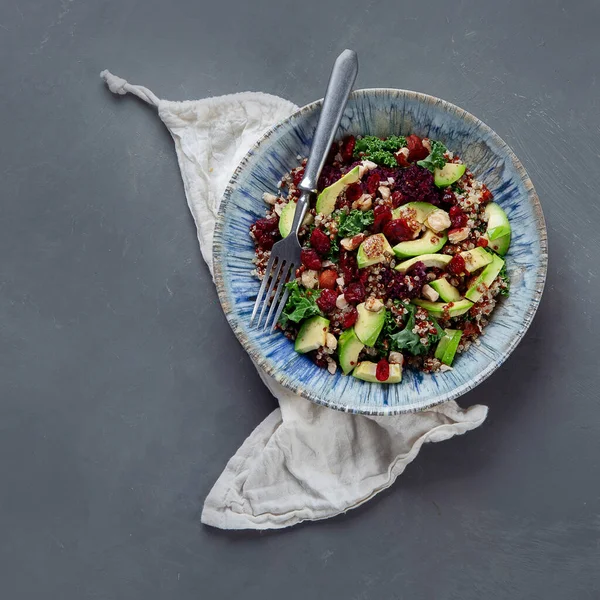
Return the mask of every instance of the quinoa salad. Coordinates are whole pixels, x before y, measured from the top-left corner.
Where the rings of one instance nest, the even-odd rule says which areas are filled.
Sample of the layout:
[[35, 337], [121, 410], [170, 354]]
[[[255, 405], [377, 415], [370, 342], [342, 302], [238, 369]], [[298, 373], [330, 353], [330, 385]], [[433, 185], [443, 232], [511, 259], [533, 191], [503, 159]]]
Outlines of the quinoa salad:
[[[510, 244], [511, 230], [508, 218], [484, 183], [476, 180], [467, 166], [441, 142], [413, 135], [382, 138], [371, 136], [347, 137], [333, 145], [319, 179], [318, 189], [300, 227], [301, 265], [286, 285], [290, 294], [277, 327], [296, 345], [294, 349], [334, 375], [339, 368], [343, 373], [369, 382], [400, 383], [404, 367], [430, 373], [450, 370], [457, 355], [467, 350], [482, 335], [498, 302], [510, 293], [505, 258]], [[262, 281], [273, 244], [290, 233], [306, 159], [298, 158], [299, 164], [282, 178], [276, 190], [264, 193], [267, 213], [249, 228], [255, 247], [253, 275]]]

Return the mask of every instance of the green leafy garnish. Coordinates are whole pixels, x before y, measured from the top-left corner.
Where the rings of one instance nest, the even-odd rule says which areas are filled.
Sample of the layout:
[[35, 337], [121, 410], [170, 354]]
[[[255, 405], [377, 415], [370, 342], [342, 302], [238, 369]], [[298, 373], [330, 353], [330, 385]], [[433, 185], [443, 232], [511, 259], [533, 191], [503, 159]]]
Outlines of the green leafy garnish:
[[405, 307], [408, 311], [408, 316], [404, 329], [395, 334], [389, 335], [390, 345], [390, 349], [398, 351], [406, 350], [415, 356], [423, 355], [428, 353], [433, 344], [437, 343], [444, 333], [434, 317], [428, 316], [428, 321], [433, 324], [436, 330], [436, 334], [428, 334], [428, 340], [427, 344], [423, 344], [419, 335], [412, 331], [415, 326], [415, 315], [417, 307], [411, 304], [406, 304]]
[[403, 136], [391, 136], [385, 139], [381, 139], [375, 136], [365, 136], [356, 140], [354, 151], [354, 158], [363, 158], [384, 166], [393, 167], [398, 166], [394, 153], [406, 145], [406, 138]]
[[456, 194], [462, 195], [466, 194], [466, 190], [460, 187], [460, 185], [456, 182], [450, 186], [452, 191]]
[[338, 223], [338, 236], [343, 238], [346, 237], [352, 237], [362, 232], [374, 223], [374, 214], [373, 210], [363, 211], [357, 210], [353, 210], [349, 213], [340, 213]]
[[502, 268], [499, 274], [500, 279], [506, 283], [506, 287], [502, 287], [500, 291], [500, 295], [505, 296], [510, 296], [510, 280], [507, 271], [506, 266], [506, 262]]
[[332, 262], [337, 263], [339, 259], [339, 243], [337, 237], [331, 240], [330, 249], [326, 256], [326, 259]]
[[443, 143], [438, 141], [431, 141], [431, 150], [429, 155], [423, 160], [418, 161], [417, 164], [422, 167], [426, 168], [432, 172], [437, 168], [442, 169], [446, 163], [444, 156], [444, 153], [448, 151]]
[[289, 297], [283, 310], [279, 321], [282, 326], [286, 326], [289, 321], [296, 323], [313, 316], [322, 315], [320, 310], [316, 303], [316, 301], [320, 294], [320, 290], [312, 290], [301, 288], [297, 280], [284, 284], [290, 293]]

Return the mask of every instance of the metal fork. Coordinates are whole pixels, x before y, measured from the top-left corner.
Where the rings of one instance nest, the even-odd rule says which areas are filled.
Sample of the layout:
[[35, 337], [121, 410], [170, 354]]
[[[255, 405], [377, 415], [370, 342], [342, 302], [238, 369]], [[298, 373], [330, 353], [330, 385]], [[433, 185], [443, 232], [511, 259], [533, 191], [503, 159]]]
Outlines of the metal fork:
[[251, 326], [260, 310], [256, 327], [260, 327], [272, 294], [273, 294], [263, 331], [267, 330], [272, 321], [271, 332], [274, 330], [289, 296], [289, 291], [284, 285], [300, 264], [301, 247], [298, 237], [298, 231], [308, 208], [311, 195], [316, 193], [318, 179], [337, 130], [350, 93], [358, 72], [358, 60], [355, 51], [346, 49], [339, 55], [334, 64], [323, 103], [322, 109], [316, 129], [303, 178], [298, 186], [301, 191], [296, 207], [291, 230], [287, 237], [274, 244], [250, 319]]

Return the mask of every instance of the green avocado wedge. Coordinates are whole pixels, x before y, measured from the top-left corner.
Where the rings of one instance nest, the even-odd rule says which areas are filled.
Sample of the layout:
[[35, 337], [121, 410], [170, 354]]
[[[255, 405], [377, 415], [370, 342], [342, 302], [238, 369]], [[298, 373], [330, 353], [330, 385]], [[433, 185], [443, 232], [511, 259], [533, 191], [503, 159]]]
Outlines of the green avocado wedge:
[[452, 285], [446, 278], [443, 278], [432, 281], [429, 284], [439, 295], [441, 299], [445, 302], [451, 302], [455, 303], [461, 300], [461, 296], [457, 288]]
[[494, 281], [498, 276], [505, 263], [503, 259], [498, 256], [494, 255], [491, 264], [490, 262], [476, 278], [467, 291], [465, 295], [465, 298], [475, 303], [478, 302], [483, 295], [489, 288]]
[[486, 232], [482, 237], [488, 241], [488, 248], [492, 250], [501, 256], [505, 256], [509, 249], [511, 241], [511, 235], [510, 233], [494, 240], [489, 239]]
[[352, 327], [342, 332], [339, 337], [338, 346], [338, 353], [340, 365], [345, 374], [349, 374], [355, 367], [358, 363], [358, 357], [364, 346], [364, 345], [358, 338], [353, 328]]
[[472, 250], [464, 251], [459, 254], [465, 260], [465, 268], [469, 273], [473, 273], [484, 267], [492, 262], [493, 254], [481, 247], [477, 247]]
[[434, 182], [437, 187], [444, 188], [449, 186], [459, 180], [464, 174], [466, 170], [466, 166], [463, 164], [451, 163], [447, 163], [442, 169], [436, 168], [434, 172]]
[[462, 336], [462, 331], [458, 330], [446, 329], [444, 335], [438, 343], [435, 353], [435, 357], [443, 363], [451, 367]]
[[408, 213], [412, 213], [414, 210], [414, 217], [419, 223], [424, 224], [430, 214], [439, 208], [430, 203], [424, 202], [410, 202], [397, 208], [392, 211], [392, 218], [397, 219]]
[[426, 268], [438, 268], [442, 269], [452, 260], [452, 256], [441, 254], [424, 254], [405, 261], [397, 265], [394, 269], [402, 273], [406, 272], [418, 262], [423, 262]]
[[397, 258], [406, 258], [428, 254], [433, 254], [441, 250], [448, 240], [447, 235], [435, 233], [428, 229], [421, 238], [414, 240], [401, 242], [392, 248]]
[[337, 199], [340, 193], [349, 185], [360, 180], [358, 165], [351, 170], [331, 185], [327, 187], [318, 195], [316, 203], [316, 212], [325, 215], [330, 215], [334, 211]]
[[357, 337], [363, 344], [369, 347], [374, 346], [385, 322], [386, 309], [383, 308], [377, 312], [373, 312], [366, 309], [365, 303], [361, 303], [356, 307], [358, 312], [358, 317], [354, 326], [354, 330]]
[[383, 381], [379, 381], [376, 376], [377, 363], [368, 361], [364, 361], [359, 363], [353, 372], [353, 376], [364, 381], [375, 383], [382, 383], [389, 384], [400, 383], [402, 379], [402, 369], [401, 365], [393, 363], [389, 363], [389, 376], [387, 380]]
[[320, 316], [315, 316], [308, 319], [302, 324], [295, 342], [295, 351], [302, 354], [315, 350], [325, 345], [330, 321]]
[[291, 230], [292, 225], [295, 212], [296, 204], [293, 200], [287, 203], [282, 210], [280, 217], [279, 224], [279, 230], [282, 237], [284, 238], [288, 236]]
[[511, 227], [507, 216], [503, 209], [496, 203], [491, 203], [487, 205], [484, 213], [488, 223], [486, 231], [487, 238], [491, 241], [501, 238], [511, 233]]
[[416, 305], [425, 309], [433, 316], [437, 318], [450, 318], [459, 316], [469, 311], [473, 304], [471, 301], [464, 299], [457, 302], [452, 302], [448, 303], [444, 302], [435, 302], [419, 299], [413, 299], [411, 302]]
[[360, 245], [357, 254], [357, 263], [359, 269], [363, 268], [382, 262], [386, 261], [386, 255], [393, 255], [393, 250], [383, 233], [368, 236]]

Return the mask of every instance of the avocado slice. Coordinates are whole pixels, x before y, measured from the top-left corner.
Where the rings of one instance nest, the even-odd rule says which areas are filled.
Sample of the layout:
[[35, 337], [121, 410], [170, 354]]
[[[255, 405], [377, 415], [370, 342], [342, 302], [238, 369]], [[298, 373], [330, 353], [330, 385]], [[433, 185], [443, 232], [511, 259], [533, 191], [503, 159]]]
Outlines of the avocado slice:
[[376, 372], [377, 364], [369, 361], [363, 361], [354, 369], [353, 376], [364, 381], [375, 383], [384, 383], [389, 384], [396, 383], [400, 383], [402, 379], [402, 369], [401, 365], [394, 363], [389, 363], [389, 376], [387, 380], [382, 382], [376, 379]]
[[438, 343], [435, 353], [435, 357], [443, 363], [449, 366], [451, 366], [462, 336], [462, 331], [459, 330], [445, 329], [445, 334]]
[[325, 215], [329, 215], [334, 211], [337, 198], [342, 191], [349, 185], [360, 180], [359, 173], [359, 166], [356, 166], [351, 170], [331, 185], [327, 187], [318, 195], [316, 203], [316, 212]]
[[511, 227], [507, 216], [503, 209], [496, 203], [491, 203], [486, 206], [485, 215], [488, 223], [486, 231], [486, 234], [489, 240], [492, 241], [510, 234], [511, 232]]
[[449, 318], [459, 316], [467, 312], [474, 304], [470, 301], [465, 299], [454, 302], [447, 303], [445, 302], [435, 302], [419, 299], [414, 299], [410, 302], [425, 309], [433, 316], [441, 318]]
[[315, 350], [325, 345], [330, 321], [320, 316], [315, 316], [308, 319], [302, 324], [295, 342], [295, 351], [302, 354]]
[[392, 218], [397, 219], [403, 217], [403, 212], [414, 211], [415, 213], [415, 219], [422, 224], [427, 220], [428, 216], [438, 208], [431, 203], [423, 202], [410, 202], [397, 208], [392, 211]]
[[442, 169], [436, 168], [434, 172], [434, 182], [437, 187], [443, 188], [449, 186], [460, 179], [464, 174], [466, 170], [466, 166], [463, 164], [451, 163], [447, 163]]
[[354, 326], [354, 330], [357, 337], [364, 345], [371, 347], [375, 344], [384, 324], [385, 320], [386, 309], [384, 308], [377, 312], [368, 311], [365, 306], [365, 302], [357, 305], [358, 317]]
[[426, 268], [439, 268], [443, 269], [451, 260], [452, 256], [441, 254], [425, 254], [405, 261], [399, 264], [394, 269], [405, 274], [408, 270], [418, 262], [423, 262]]
[[465, 260], [465, 268], [469, 273], [473, 273], [491, 263], [493, 255], [481, 247], [477, 247], [472, 250], [460, 252], [460, 256]]
[[280, 217], [279, 224], [279, 230], [282, 237], [284, 238], [288, 236], [291, 230], [292, 225], [296, 206], [296, 204], [293, 200], [287, 203], [282, 210]]
[[443, 278], [432, 281], [429, 284], [439, 295], [442, 300], [446, 302], [456, 302], [461, 300], [461, 296], [457, 288], [450, 284], [447, 278]]
[[498, 276], [505, 263], [503, 259], [498, 256], [494, 255], [492, 260], [476, 278], [465, 294], [465, 298], [474, 302], [478, 302], [481, 297], [487, 290], [493, 282]]
[[371, 235], [360, 244], [357, 254], [357, 260], [358, 268], [363, 268], [382, 262], [386, 260], [386, 254], [393, 255], [394, 251], [385, 237], [381, 232], [380, 234]]
[[511, 239], [511, 235], [510, 233], [506, 235], [492, 241], [491, 242], [486, 232], [482, 237], [488, 241], [488, 247], [501, 256], [505, 256], [510, 246]]
[[341, 332], [338, 343], [338, 352], [340, 365], [344, 373], [347, 374], [351, 372], [358, 363], [358, 357], [365, 345], [358, 339], [353, 327]]
[[440, 235], [428, 229], [421, 238], [414, 240], [401, 242], [392, 248], [397, 258], [405, 258], [417, 256], [425, 254], [432, 254], [441, 250], [448, 239], [446, 234]]

